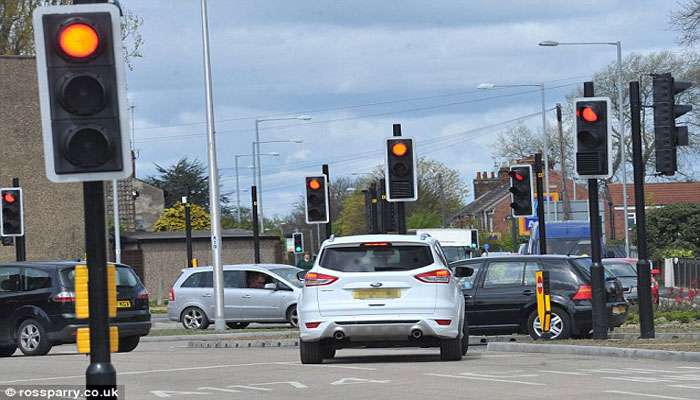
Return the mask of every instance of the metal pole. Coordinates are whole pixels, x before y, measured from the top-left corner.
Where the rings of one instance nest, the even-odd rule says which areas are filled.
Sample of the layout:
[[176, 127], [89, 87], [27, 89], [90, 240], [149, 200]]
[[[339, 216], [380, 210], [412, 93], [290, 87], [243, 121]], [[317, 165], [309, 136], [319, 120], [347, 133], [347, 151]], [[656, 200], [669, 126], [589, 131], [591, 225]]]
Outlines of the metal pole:
[[121, 263], [121, 251], [120, 228], [119, 198], [118, 184], [118, 180], [113, 180], [112, 184], [113, 206], [114, 232], [115, 260], [116, 263]]
[[234, 157], [235, 161], [236, 193], [236, 199], [237, 221], [240, 226], [241, 223], [241, 212], [240, 193], [239, 176], [239, 172], [238, 161], [239, 155], [235, 155]]
[[[588, 179], [589, 211], [589, 215], [591, 235], [591, 253], [592, 263], [591, 267], [592, 307], [593, 339], [608, 339], [608, 324], [606, 298], [606, 294], [604, 270], [601, 260], [602, 254], [601, 225], [599, 206], [599, 200], [598, 179]], [[584, 97], [594, 97], [594, 92], [593, 82], [584, 82]]]
[[329, 169], [328, 164], [322, 164], [322, 172], [326, 177], [328, 188], [327, 187], [329, 197], [328, 206], [328, 210], [329, 222], [325, 226], [325, 232], [326, 238], [330, 238], [332, 234], [332, 227], [333, 217], [331, 203], [331, 193], [330, 189], [331, 185], [331, 181], [329, 173]]
[[560, 144], [559, 148], [560, 152], [560, 160], [561, 172], [562, 190], [561, 188], [563, 203], [563, 220], [569, 220], [571, 217], [570, 200], [568, 196], [568, 176], [566, 168], [566, 161], [565, 156], [564, 141], [561, 104], [557, 103], [556, 106], [556, 114]]
[[545, 103], [545, 88], [544, 83], [540, 83], [541, 93], [541, 99], [543, 134], [543, 142], [544, 150], [543, 148], [544, 164], [544, 184], [547, 195], [545, 206], [547, 220], [551, 219], [550, 207], [550, 203], [549, 198], [551, 198], [549, 182], [549, 173], [548, 171], [549, 167], [548, 156], [549, 146], [549, 142], [547, 130], [546, 114]]
[[620, 152], [622, 172], [623, 193], [624, 227], [625, 251], [626, 257], [630, 257], [629, 229], [628, 212], [627, 178], [625, 135], [623, 109], [623, 86], [622, 57], [621, 41], [616, 41], [617, 51], [617, 73], [618, 77], [617, 82], [618, 108], [618, 121], [620, 132]]
[[260, 230], [264, 233], [264, 218], [262, 189], [262, 176], [261, 172], [262, 168], [260, 154], [259, 120], [256, 119], [255, 126], [256, 139], [256, 143], [254, 157], [256, 158], [257, 186], [259, 190], [258, 201], [259, 206], [260, 226]]
[[90, 364], [86, 371], [86, 385], [87, 389], [110, 387], [116, 387], [116, 371], [111, 362], [109, 331], [108, 300], [107, 295], [108, 289], [106, 265], [107, 261], [105, 231], [105, 214], [104, 189], [102, 180], [94, 182], [84, 182], [83, 186], [84, 196], [84, 208], [86, 251], [89, 283], [88, 288], [88, 299], [90, 306], [89, 328], [90, 332]]
[[637, 275], [640, 322], [640, 338], [654, 338], [655, 334], [651, 290], [651, 274], [647, 251], [647, 237], [645, 215], [645, 207], [644, 186], [645, 166], [642, 159], [641, 114], [641, 105], [639, 89], [639, 82], [634, 81], [629, 83], [631, 117], [631, 130], [633, 157], [635, 211], [636, 217], [637, 246], [638, 250]]
[[221, 229], [219, 193], [219, 175], [217, 161], [215, 135], [213, 101], [210, 59], [207, 8], [206, 0], [201, 0], [203, 53], [204, 63], [205, 87], [207, 114], [208, 159], [209, 163], [209, 186], [211, 221], [211, 238], [213, 269], [214, 271], [213, 278], [215, 301], [215, 329], [223, 332], [226, 328], [224, 317], [223, 274], [221, 255]]
[[546, 231], [546, 217], [544, 201], [543, 174], [543, 170], [542, 153], [535, 153], [535, 168], [537, 196], [538, 234], [540, 250], [540, 254], [547, 254]]
[[187, 267], [192, 269], [193, 265], [193, 260], [192, 237], [191, 212], [191, 205], [188, 201], [188, 197], [184, 196], [182, 200], [185, 206], [185, 233], [186, 239]]
[[322, 244], [320, 232], [320, 224], [315, 224], [317, 241], [317, 252], [320, 252], [320, 248]]
[[[405, 207], [405, 203], [401, 201], [396, 202], [396, 227], [398, 234], [406, 234], [407, 231], [406, 226]], [[393, 137], [399, 137], [402, 135], [401, 128], [401, 124], [393, 124]], [[417, 174], [417, 171], [413, 172]]]
[[[26, 228], [25, 230], [24, 235], [15, 238], [15, 243], [16, 261], [26, 261]], [[19, 178], [16, 177], [12, 179], [12, 186], [19, 188], [20, 186]], [[26, 227], [26, 221], [24, 226]]]
[[517, 253], [519, 249], [518, 236], [518, 225], [517, 218], [510, 216], [512, 217], [508, 217], [511, 219], [511, 231], [512, 249], [513, 253]]
[[258, 213], [258, 207], [257, 190], [256, 186], [251, 186], [251, 199], [252, 221], [253, 232], [254, 252], [254, 260], [255, 264], [260, 264], [260, 245], [259, 236]]

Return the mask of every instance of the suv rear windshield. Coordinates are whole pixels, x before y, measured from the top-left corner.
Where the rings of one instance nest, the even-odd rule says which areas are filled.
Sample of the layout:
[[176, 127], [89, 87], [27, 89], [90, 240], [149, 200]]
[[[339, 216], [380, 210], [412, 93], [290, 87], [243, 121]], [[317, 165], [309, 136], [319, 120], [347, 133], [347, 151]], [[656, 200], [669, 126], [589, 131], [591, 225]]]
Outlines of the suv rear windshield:
[[354, 246], [339, 246], [327, 247], [321, 255], [320, 266], [328, 269], [345, 272], [369, 272], [413, 270], [427, 266], [434, 262], [430, 247], [425, 245], [382, 245], [378, 246], [356, 245]]
[[[116, 271], [116, 286], [121, 287], [128, 287], [133, 288], [138, 286], [139, 282], [138, 278], [130, 268], [122, 266], [117, 266]], [[60, 273], [61, 281], [64, 287], [68, 290], [73, 290], [75, 285], [75, 268], [73, 267], [61, 269]]]

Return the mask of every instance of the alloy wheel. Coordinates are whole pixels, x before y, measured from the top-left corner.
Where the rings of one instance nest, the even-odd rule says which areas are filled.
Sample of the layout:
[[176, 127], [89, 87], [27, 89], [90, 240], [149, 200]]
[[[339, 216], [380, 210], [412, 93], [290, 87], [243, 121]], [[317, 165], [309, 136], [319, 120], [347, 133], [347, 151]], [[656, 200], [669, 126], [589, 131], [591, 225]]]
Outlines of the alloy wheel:
[[184, 325], [189, 329], [198, 329], [202, 326], [203, 316], [200, 310], [196, 309], [189, 309], [183, 317]]
[[[559, 337], [563, 331], [564, 327], [564, 323], [561, 317], [557, 314], [553, 313], [551, 318], [550, 329], [551, 339], [555, 339]], [[538, 316], [534, 320], [533, 324], [533, 328], [538, 337], [542, 337], [542, 327]]]
[[32, 351], [36, 350], [39, 346], [41, 338], [39, 328], [35, 325], [29, 324], [24, 326], [24, 327], [20, 333], [20, 342], [23, 349], [28, 351]]

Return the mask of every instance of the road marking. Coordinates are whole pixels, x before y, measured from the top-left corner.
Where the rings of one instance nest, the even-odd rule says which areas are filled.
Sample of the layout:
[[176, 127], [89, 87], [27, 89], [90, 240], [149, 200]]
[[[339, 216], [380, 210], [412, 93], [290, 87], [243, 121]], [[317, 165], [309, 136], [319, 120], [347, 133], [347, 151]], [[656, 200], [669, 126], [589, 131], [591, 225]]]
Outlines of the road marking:
[[513, 383], [518, 384], [530, 385], [535, 386], [546, 386], [545, 384], [532, 382], [528, 382], [513, 380], [502, 379], [483, 377], [476, 376], [458, 375], [439, 374], [433, 373], [426, 373], [423, 375], [429, 376], [464, 379], [477, 380], [497, 382]]
[[343, 378], [334, 382], [331, 383], [331, 385], [348, 385], [353, 384], [374, 383], [388, 383], [392, 381], [390, 380], [371, 380], [359, 378], [354, 378], [350, 377], [352, 378]]
[[667, 385], [670, 387], [683, 388], [696, 389], [700, 389], [700, 385]]
[[673, 382], [673, 380], [669, 380], [649, 377], [638, 377], [629, 376], [625, 377], [604, 377], [602, 379], [627, 381], [645, 383], [656, 383], [669, 382]]
[[566, 375], [585, 376], [589, 376], [591, 375], [587, 373], [577, 372], [555, 371], [551, 370], [540, 370], [537, 372], [546, 373], [557, 374]]
[[626, 371], [617, 369], [578, 369], [578, 371], [580, 371], [592, 373], [600, 373], [619, 374], [628, 374], [629, 372], [630, 371]]
[[284, 365], [288, 365], [308, 367], [334, 368], [347, 369], [357, 370], [376, 371], [376, 368], [363, 367], [347, 366], [340, 365], [320, 364], [302, 364], [298, 362], [276, 362], [271, 364]]
[[150, 393], [160, 398], [169, 398], [173, 397], [177, 395], [211, 395], [211, 393], [205, 392], [180, 391], [150, 391]]
[[677, 400], [693, 400], [687, 398], [667, 396], [642, 393], [628, 392], [624, 391], [609, 390], [604, 393], [619, 394], [632, 396], [649, 397], [662, 399]]
[[675, 367], [677, 368], [684, 369], [696, 369], [700, 370], [700, 367], [683, 366], [679, 367]]
[[678, 371], [662, 370], [651, 369], [633, 368], [626, 368], [626, 370], [635, 371], [646, 373], [675, 373]]

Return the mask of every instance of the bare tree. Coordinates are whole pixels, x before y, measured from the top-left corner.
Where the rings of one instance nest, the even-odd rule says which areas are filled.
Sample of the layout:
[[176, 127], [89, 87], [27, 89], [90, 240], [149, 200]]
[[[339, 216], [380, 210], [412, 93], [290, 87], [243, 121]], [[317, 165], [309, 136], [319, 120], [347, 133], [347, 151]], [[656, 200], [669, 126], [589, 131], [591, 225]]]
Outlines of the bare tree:
[[699, 37], [698, 28], [700, 25], [700, 0], [685, 0], [687, 1], [677, 3], [680, 9], [671, 14], [670, 23], [672, 26], [679, 34], [678, 42], [682, 45], [689, 46], [694, 46]]

